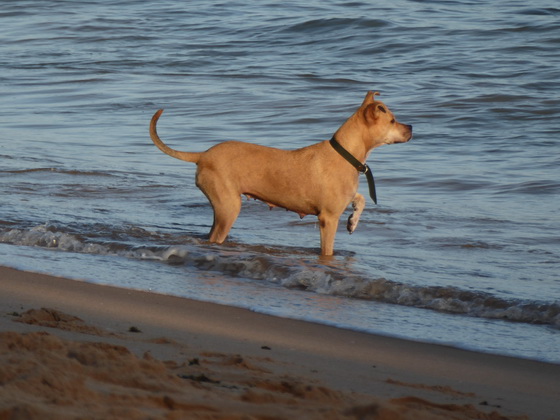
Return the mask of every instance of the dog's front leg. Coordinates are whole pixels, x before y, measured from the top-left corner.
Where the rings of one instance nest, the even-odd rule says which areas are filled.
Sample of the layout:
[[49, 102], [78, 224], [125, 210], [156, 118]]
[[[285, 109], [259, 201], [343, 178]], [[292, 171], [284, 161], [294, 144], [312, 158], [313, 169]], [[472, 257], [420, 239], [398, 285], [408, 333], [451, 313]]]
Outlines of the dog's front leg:
[[365, 197], [357, 192], [352, 201], [353, 213], [349, 216], [347, 224], [347, 229], [350, 234], [354, 232], [358, 224], [360, 217], [365, 206]]
[[335, 238], [339, 220], [340, 215], [336, 216], [329, 214], [322, 213], [318, 215], [320, 228], [321, 250], [321, 254], [324, 256], [329, 256], [333, 255]]

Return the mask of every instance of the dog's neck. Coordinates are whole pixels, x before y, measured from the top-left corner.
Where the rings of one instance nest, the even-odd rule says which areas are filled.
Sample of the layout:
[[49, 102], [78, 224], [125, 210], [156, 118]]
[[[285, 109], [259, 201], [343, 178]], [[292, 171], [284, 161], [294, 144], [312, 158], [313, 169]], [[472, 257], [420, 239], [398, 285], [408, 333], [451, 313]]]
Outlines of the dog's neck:
[[350, 152], [343, 146], [340, 143], [337, 139], [335, 134], [330, 141], [331, 146], [347, 161], [360, 173], [365, 173], [367, 169], [367, 165], [358, 159]]
[[340, 144], [337, 140], [335, 134], [329, 142], [335, 151], [339, 154], [361, 174], [365, 174], [367, 179], [370, 195], [375, 204], [377, 204], [377, 198], [374, 178], [371, 170], [367, 164], [361, 162]]
[[371, 150], [367, 148], [367, 146], [360, 136], [357, 137], [357, 133], [361, 133], [360, 124], [354, 121], [355, 115], [354, 115], [337, 130], [333, 136], [341, 146], [342, 146], [351, 154], [362, 163], [364, 164]]

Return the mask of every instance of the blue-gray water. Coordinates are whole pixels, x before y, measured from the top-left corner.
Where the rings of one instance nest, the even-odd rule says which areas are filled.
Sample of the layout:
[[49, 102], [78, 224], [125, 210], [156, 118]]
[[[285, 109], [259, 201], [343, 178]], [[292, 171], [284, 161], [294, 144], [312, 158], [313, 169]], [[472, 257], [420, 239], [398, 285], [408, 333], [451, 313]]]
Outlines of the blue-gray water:
[[[560, 178], [560, 9], [556, 0], [472, 2], [407, 1], [379, 2], [259, 2], [167, 1], [147, 2], [94, 0], [86, 2], [35, 0], [0, 4], [0, 264], [103, 283], [237, 305], [259, 311], [372, 332], [560, 363]], [[166, 108], [158, 126], [161, 137], [178, 150], [201, 151], [223, 140], [241, 140], [290, 149], [328, 139], [361, 102], [367, 90], [376, 90], [401, 122], [415, 126], [412, 142], [375, 149], [368, 162], [376, 174], [379, 206], [369, 201], [357, 231], [349, 237], [342, 222], [335, 246], [337, 257], [327, 265], [318, 259], [319, 235], [315, 217], [300, 217], [255, 201], [246, 202], [227, 244], [216, 246], [204, 242], [212, 222], [211, 206], [194, 184], [195, 166], [163, 155], [151, 142], [146, 128], [157, 108]], [[360, 190], [368, 195], [364, 179]]]

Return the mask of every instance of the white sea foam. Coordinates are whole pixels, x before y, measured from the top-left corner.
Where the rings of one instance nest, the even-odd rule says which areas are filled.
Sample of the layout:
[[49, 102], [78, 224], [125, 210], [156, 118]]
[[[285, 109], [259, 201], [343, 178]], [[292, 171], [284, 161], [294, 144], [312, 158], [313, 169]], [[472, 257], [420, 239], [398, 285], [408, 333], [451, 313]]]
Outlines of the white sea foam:
[[369, 278], [359, 273], [351, 273], [331, 267], [308, 263], [303, 260], [259, 253], [201, 246], [196, 243], [181, 245], [145, 247], [133, 247], [117, 242], [98, 243], [81, 239], [79, 235], [62, 231], [53, 226], [40, 225], [27, 229], [10, 229], [0, 233], [0, 242], [18, 245], [51, 248], [61, 251], [103, 255], [113, 255], [132, 259], [161, 261], [170, 264], [193, 266], [200, 270], [217, 272], [229, 276], [273, 283], [289, 288], [306, 290], [314, 293], [377, 301], [387, 303], [429, 309], [437, 311], [491, 319], [501, 319], [526, 323], [549, 324], [560, 328], [560, 304], [525, 301], [518, 299], [505, 300], [488, 293], [467, 291], [452, 287], [421, 286], [390, 281], [384, 278]]

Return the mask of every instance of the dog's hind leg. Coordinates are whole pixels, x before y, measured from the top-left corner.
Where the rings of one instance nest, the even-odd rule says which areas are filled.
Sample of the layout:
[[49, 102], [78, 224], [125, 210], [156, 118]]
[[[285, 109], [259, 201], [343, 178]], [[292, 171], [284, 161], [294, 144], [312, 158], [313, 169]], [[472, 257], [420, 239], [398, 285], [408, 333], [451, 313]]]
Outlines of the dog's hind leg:
[[347, 229], [350, 234], [354, 232], [358, 224], [360, 217], [365, 206], [365, 200], [363, 196], [357, 192], [352, 201], [352, 205], [353, 211], [351, 215], [349, 216], [347, 224]]
[[233, 196], [226, 200], [222, 198], [218, 200], [210, 200], [214, 211], [214, 221], [209, 236], [210, 242], [219, 243], [223, 243], [227, 237], [240, 212], [241, 206], [241, 196]]
[[226, 239], [241, 210], [241, 195], [228, 179], [220, 176], [220, 173], [210, 168], [199, 165], [196, 177], [196, 185], [205, 195], [208, 199], [213, 209], [213, 224], [209, 234], [209, 241], [215, 243], [223, 243]]

